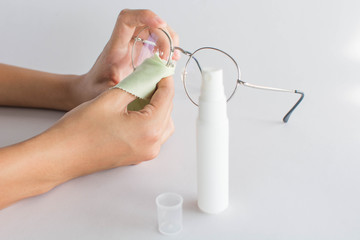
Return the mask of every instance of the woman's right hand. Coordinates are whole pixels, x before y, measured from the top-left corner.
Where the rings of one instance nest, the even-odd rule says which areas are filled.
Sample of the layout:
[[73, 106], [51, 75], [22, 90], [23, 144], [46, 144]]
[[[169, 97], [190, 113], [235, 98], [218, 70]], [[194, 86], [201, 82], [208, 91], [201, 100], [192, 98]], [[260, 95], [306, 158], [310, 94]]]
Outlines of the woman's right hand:
[[38, 137], [45, 145], [43, 149], [49, 149], [49, 153], [43, 155], [43, 159], [47, 161], [50, 173], [55, 171], [60, 181], [68, 180], [75, 177], [114, 167], [135, 164], [155, 158], [158, 154], [161, 146], [175, 130], [171, 117], [172, 103], [174, 92], [172, 77], [168, 77], [160, 81], [150, 103], [143, 109], [139, 111], [127, 111], [127, 105], [136, 97], [120, 89], [112, 89], [105, 92], [96, 98], [81, 105], [69, 112], [43, 135]]

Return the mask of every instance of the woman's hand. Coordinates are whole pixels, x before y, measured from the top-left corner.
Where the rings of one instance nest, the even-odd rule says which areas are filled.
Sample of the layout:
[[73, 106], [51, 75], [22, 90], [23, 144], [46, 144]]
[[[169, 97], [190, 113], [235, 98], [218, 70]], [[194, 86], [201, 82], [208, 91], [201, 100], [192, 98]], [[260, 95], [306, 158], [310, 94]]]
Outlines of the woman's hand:
[[[79, 78], [78, 81], [74, 81], [72, 86], [74, 99], [77, 104], [87, 101], [94, 98], [107, 89], [115, 85], [131, 73], [133, 69], [131, 62], [131, 51], [135, 36], [146, 26], [153, 28], [163, 28], [169, 32], [175, 46], [178, 46], [178, 36], [162, 19], [150, 10], [126, 10], [121, 11], [119, 15], [111, 37], [104, 49], [89, 72]], [[173, 59], [177, 60], [180, 56], [178, 51], [175, 51]]]
[[[60, 154], [64, 149], [71, 149], [66, 157], [62, 152], [61, 164], [65, 167], [60, 175], [71, 178], [101, 170], [120, 166], [136, 164], [148, 160], [155, 158], [158, 154], [161, 146], [173, 132], [174, 128], [171, 117], [172, 105], [172, 99], [174, 94], [173, 81], [171, 77], [160, 80], [158, 87], [149, 104], [143, 109], [139, 111], [127, 111], [127, 105], [134, 100], [134, 96], [120, 89], [112, 89], [105, 92], [93, 100], [83, 104], [66, 114], [59, 122], [49, 129], [47, 138], [51, 138], [48, 142], [57, 142], [55, 149], [50, 155], [55, 155], [58, 150]], [[54, 169], [58, 169], [59, 164], [55, 164]]]
[[127, 104], [134, 100], [134, 96], [120, 89], [114, 89], [108, 90], [96, 98], [81, 105], [69, 112], [53, 126], [43, 133], [27, 141], [8, 147], [0, 149], [0, 209], [18, 200], [46, 192], [58, 185], [71, 179], [98, 171], [125, 165], [131, 165], [155, 158], [159, 152], [161, 146], [168, 138], [174, 130], [171, 114], [174, 91], [172, 78], [168, 77], [159, 81], [157, 89], [148, 105], [140, 111], [127, 111]]

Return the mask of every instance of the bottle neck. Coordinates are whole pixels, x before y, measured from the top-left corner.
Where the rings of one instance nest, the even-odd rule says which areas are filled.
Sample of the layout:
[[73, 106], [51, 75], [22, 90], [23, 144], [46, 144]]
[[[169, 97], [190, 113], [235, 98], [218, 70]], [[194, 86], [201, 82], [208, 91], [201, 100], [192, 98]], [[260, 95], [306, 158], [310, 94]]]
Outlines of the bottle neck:
[[202, 71], [202, 80], [201, 91], [199, 99], [199, 120], [210, 122], [215, 122], [227, 120], [226, 101], [226, 97], [224, 93], [223, 79], [222, 74], [222, 69], [218, 69], [204, 68]]

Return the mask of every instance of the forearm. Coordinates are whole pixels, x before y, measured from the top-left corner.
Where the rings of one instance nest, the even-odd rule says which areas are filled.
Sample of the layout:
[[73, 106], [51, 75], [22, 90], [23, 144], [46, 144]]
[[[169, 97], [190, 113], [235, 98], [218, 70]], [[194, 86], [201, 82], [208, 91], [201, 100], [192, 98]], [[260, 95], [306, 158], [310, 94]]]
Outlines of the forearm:
[[0, 209], [10, 205], [20, 200], [47, 192], [59, 185], [74, 178], [94, 172], [88, 169], [91, 164], [91, 158], [84, 150], [84, 141], [79, 141], [79, 138], [69, 135], [65, 130], [53, 127], [46, 131], [28, 140], [8, 147], [0, 148]]
[[72, 85], [76, 83], [83, 76], [71, 75], [67, 75], [55, 74], [32, 70], [8, 65], [0, 64], [0, 105], [7, 106], [35, 107], [40, 108], [45, 108], [63, 110], [70, 110], [79, 104], [74, 99], [76, 97], [72, 91]]
[[29, 197], [41, 194], [48, 191], [57, 185], [65, 181], [65, 178], [60, 178], [58, 173], [54, 171], [54, 162], [56, 155], [51, 158], [48, 157], [51, 150], [46, 148], [46, 143], [42, 137], [36, 137], [21, 143], [0, 149], [0, 209], [1, 209], [19, 200]]

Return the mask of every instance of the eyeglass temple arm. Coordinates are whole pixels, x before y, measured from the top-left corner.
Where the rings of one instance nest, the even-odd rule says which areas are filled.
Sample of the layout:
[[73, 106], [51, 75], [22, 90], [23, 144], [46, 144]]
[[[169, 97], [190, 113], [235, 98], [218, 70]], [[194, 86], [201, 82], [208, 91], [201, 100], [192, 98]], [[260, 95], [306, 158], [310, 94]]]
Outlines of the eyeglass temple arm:
[[[299, 94], [301, 95], [299, 99], [295, 104], [288, 112], [283, 118], [283, 122], [286, 123], [287, 123], [291, 115], [296, 108], [302, 101], [304, 97], [304, 93], [298, 90], [292, 90], [276, 88], [263, 86], [251, 84], [238, 79], [238, 84], [240, 84], [244, 86], [253, 88], [258, 89], [274, 91], [281, 92], [286, 92]], [[202, 72], [202, 69], [198, 61], [195, 57], [193, 57], [191, 52], [185, 50], [179, 47], [175, 46], [174, 49], [176, 49], [180, 51], [184, 54], [188, 56], [191, 56], [195, 61], [200, 71]], [[234, 95], [235, 91], [234, 91], [228, 100], [230, 100], [233, 95]], [[193, 103], [196, 105], [197, 105], [194, 101]]]
[[299, 99], [295, 104], [288, 112], [284, 117], [283, 120], [284, 123], [287, 123], [291, 115], [298, 105], [300, 104], [304, 97], [304, 93], [298, 90], [294, 90], [282, 89], [278, 88], [268, 87], [257, 85], [252, 84], [239, 80], [238, 79], [238, 84], [240, 84], [244, 86], [253, 88], [258, 89], [274, 91], [281, 92], [286, 92], [299, 94], [301, 95]]

